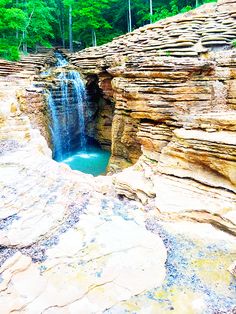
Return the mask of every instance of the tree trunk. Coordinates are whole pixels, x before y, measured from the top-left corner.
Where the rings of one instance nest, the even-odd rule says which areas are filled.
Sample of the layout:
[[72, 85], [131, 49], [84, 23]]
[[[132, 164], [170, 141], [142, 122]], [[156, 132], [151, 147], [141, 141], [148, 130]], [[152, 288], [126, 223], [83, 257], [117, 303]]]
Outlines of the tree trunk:
[[72, 53], [73, 51], [73, 40], [72, 25], [72, 7], [70, 4], [69, 9], [69, 48]]
[[[19, 30], [17, 28], [16, 33], [16, 39], [20, 38], [19, 37]], [[16, 8], [18, 8], [18, 0], [16, 0]]]
[[22, 39], [21, 39], [18, 47], [20, 50], [20, 48], [22, 44], [23, 41], [23, 52], [26, 53], [27, 53], [27, 30], [30, 25], [34, 12], [34, 8], [29, 17], [29, 19], [26, 25], [24, 30], [22, 32]]
[[62, 18], [61, 22], [62, 26], [61, 24], [62, 30], [62, 44], [64, 49], [65, 47], [65, 22], [64, 13], [64, 9], [62, 12]]
[[64, 19], [62, 15], [61, 14], [59, 21], [59, 27], [61, 38], [62, 47], [65, 48], [65, 30]]
[[132, 30], [132, 23], [131, 8], [131, 0], [128, 0], [128, 32], [131, 32]]
[[26, 54], [27, 54], [27, 48], [26, 35], [26, 31], [23, 31], [22, 35], [23, 43], [23, 53]]
[[92, 43], [93, 47], [96, 47], [97, 46], [97, 42], [96, 33], [94, 29], [92, 29]]
[[150, 23], [152, 23], [153, 9], [153, 5], [152, 0], [150, 0]]

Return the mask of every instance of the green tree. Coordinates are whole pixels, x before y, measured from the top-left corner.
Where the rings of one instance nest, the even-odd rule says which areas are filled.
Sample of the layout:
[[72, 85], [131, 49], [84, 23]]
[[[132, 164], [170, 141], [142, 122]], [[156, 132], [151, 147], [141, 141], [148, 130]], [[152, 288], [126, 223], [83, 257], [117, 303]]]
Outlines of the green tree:
[[52, 13], [55, 6], [55, 1], [35, 0], [27, 0], [22, 3], [22, 9], [26, 13], [27, 17], [26, 22], [22, 30], [22, 37], [21, 42], [24, 52], [27, 52], [27, 48], [35, 49], [39, 45], [46, 46], [46, 47], [50, 46], [50, 41], [54, 36], [52, 29], [52, 22], [54, 21], [54, 17]]
[[2, 57], [11, 60], [15, 60], [19, 59], [19, 51], [18, 46], [19, 42], [17, 36], [18, 31], [23, 27], [26, 21], [26, 15], [22, 10], [12, 6], [12, 1], [6, 0], [0, 0], [0, 57]]
[[105, 10], [109, 9], [110, 0], [101, 0], [97, 1], [91, 0], [81, 0], [79, 3], [75, 3], [73, 12], [74, 20], [73, 29], [78, 39], [84, 41], [86, 45], [90, 45], [97, 46], [97, 32], [103, 32], [104, 30], [111, 29], [111, 25], [105, 17], [104, 14]]

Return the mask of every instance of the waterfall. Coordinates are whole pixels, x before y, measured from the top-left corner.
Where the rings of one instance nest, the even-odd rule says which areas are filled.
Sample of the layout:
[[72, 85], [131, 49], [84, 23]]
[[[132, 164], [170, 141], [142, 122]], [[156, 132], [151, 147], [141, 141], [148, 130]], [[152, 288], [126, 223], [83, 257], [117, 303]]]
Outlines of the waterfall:
[[60, 161], [62, 158], [62, 143], [60, 133], [60, 126], [59, 117], [56, 108], [55, 103], [52, 96], [52, 94], [51, 92], [49, 93], [48, 102], [51, 118], [52, 124], [50, 127], [52, 139], [53, 149], [53, 153]]
[[69, 77], [72, 83], [74, 88], [72, 89], [73, 93], [73, 97], [75, 97], [77, 105], [78, 118], [78, 122], [80, 127], [80, 135], [81, 133], [80, 140], [80, 146], [82, 150], [86, 151], [86, 146], [85, 127], [84, 108], [83, 104], [85, 99], [86, 93], [84, 84], [80, 77], [79, 73], [75, 71], [71, 71], [70, 73], [69, 71]]
[[58, 77], [60, 81], [61, 97], [60, 101], [62, 106], [61, 110], [62, 110], [63, 125], [61, 127], [63, 128], [62, 132], [61, 137], [63, 137], [65, 145], [64, 150], [65, 152], [69, 152], [71, 143], [70, 145], [71, 140], [70, 136], [72, 127], [70, 122], [70, 113], [69, 96], [68, 98], [69, 92], [68, 93], [69, 86], [68, 81], [65, 72], [61, 72]]
[[68, 61], [58, 52], [55, 52], [55, 56], [57, 59], [57, 61], [56, 66], [59, 67], [63, 67], [68, 65]]
[[57, 67], [63, 67], [57, 77], [58, 83], [55, 87], [51, 89], [48, 101], [50, 110], [51, 120], [51, 131], [53, 146], [53, 156], [55, 160], [60, 161], [71, 154], [74, 150], [79, 149], [84, 152], [86, 152], [86, 141], [84, 109], [86, 102], [86, 92], [84, 84], [78, 72], [74, 70], [69, 70], [65, 69], [65, 60], [57, 54], [56, 55], [58, 60]]

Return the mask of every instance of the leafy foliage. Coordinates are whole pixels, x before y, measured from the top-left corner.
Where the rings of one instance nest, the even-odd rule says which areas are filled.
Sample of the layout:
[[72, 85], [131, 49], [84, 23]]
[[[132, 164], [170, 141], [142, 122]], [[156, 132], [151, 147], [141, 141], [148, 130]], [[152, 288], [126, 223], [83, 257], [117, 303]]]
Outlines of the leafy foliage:
[[23, 28], [26, 21], [26, 17], [25, 13], [21, 10], [15, 7], [11, 7], [11, 1], [7, 0], [0, 0], [0, 57], [2, 57], [11, 60], [15, 60], [19, 59], [18, 40], [17, 35], [16, 35], [19, 30]]
[[27, 43], [28, 47], [33, 48], [37, 45], [49, 46], [49, 40], [54, 37], [52, 30], [52, 23], [54, 22], [54, 18], [52, 14], [53, 7], [54, 3], [51, 2], [52, 7], [47, 6], [47, 1], [39, 0], [31, 0], [26, 3], [26, 9], [28, 21], [25, 27], [27, 34], [26, 39], [27, 37]]
[[[79, 49], [93, 45], [99, 45], [110, 41], [115, 37], [127, 32], [128, 20], [128, 0], [0, 0], [0, 57], [12, 60], [17, 60], [21, 51], [25, 52], [37, 50], [37, 46], [69, 46], [69, 38], [73, 32], [73, 43], [75, 48]], [[199, 5], [202, 4], [201, 0], [153, 0], [153, 15], [150, 17], [150, 0], [131, 0], [132, 29], [134, 29], [149, 23], [154, 22], [179, 13], [186, 12]], [[215, 0], [202, 0], [204, 3], [213, 1]], [[71, 17], [69, 20], [69, 11]]]

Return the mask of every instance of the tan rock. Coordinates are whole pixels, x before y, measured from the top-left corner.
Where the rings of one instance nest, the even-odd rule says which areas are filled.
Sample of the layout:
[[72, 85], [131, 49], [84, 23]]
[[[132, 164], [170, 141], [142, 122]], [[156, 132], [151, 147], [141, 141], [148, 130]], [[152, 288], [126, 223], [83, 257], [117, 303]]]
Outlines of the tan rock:
[[230, 264], [229, 270], [231, 274], [235, 277], [236, 277], [236, 262], [234, 262], [231, 266]]
[[115, 176], [114, 181], [115, 186], [117, 194], [121, 195], [125, 195], [127, 197], [131, 199], [136, 199], [140, 201], [144, 204], [146, 204], [149, 198], [151, 198], [155, 197], [155, 193], [153, 185], [151, 181], [146, 179], [142, 172], [133, 170], [132, 168], [128, 168]]
[[[138, 130], [137, 127], [139, 122], [135, 119], [132, 119], [129, 115], [115, 114], [112, 124], [112, 156], [109, 167], [113, 167], [113, 163], [116, 164], [116, 159], [121, 158], [127, 163], [135, 163], [141, 154], [140, 148], [140, 144], [138, 143], [136, 135]], [[115, 159], [112, 158], [115, 157]]]
[[95, 136], [96, 139], [104, 149], [110, 150], [112, 139], [111, 141], [112, 133], [112, 126], [113, 114], [114, 108], [112, 104], [104, 102], [105, 103], [100, 103], [97, 121], [96, 123], [96, 127]]
[[[235, 79], [236, 51], [231, 44], [235, 31], [234, 0], [223, 0], [216, 4], [206, 4], [195, 10], [148, 25], [115, 39], [111, 42], [98, 48], [90, 48], [73, 55], [72, 62], [79, 67], [82, 72], [97, 73], [100, 85], [115, 102], [115, 110], [112, 129], [112, 154], [109, 167], [114, 172], [137, 162], [130, 170], [131, 175], [142, 172], [133, 183], [127, 177], [126, 171], [118, 177], [115, 185], [118, 193], [147, 202], [147, 194], [152, 199], [154, 195], [158, 209], [164, 211], [209, 210], [212, 214], [216, 213], [235, 222], [236, 195], [235, 190], [235, 138], [236, 124]], [[137, 197], [136, 190], [143, 190], [145, 197]], [[146, 185], [153, 187], [153, 193], [147, 193]], [[143, 155], [139, 158], [141, 149]]]

